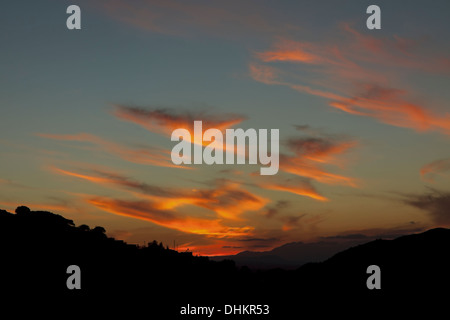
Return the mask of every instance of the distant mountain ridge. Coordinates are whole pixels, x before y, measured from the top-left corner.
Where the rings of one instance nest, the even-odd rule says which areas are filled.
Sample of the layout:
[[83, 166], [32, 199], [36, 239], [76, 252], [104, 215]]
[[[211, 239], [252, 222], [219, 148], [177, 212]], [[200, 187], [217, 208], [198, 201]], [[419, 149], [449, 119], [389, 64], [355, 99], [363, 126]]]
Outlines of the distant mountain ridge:
[[234, 255], [211, 257], [209, 258], [216, 261], [227, 259], [235, 261], [238, 266], [247, 266], [254, 269], [267, 269], [274, 268], [295, 269], [306, 263], [323, 261], [335, 254], [352, 246], [362, 243], [367, 242], [367, 240], [360, 239], [358, 240], [351, 240], [342, 242], [330, 241], [323, 241], [310, 243], [298, 242], [291, 242], [275, 248], [269, 251], [244, 251]]
[[308, 263], [296, 270], [297, 280], [305, 286], [330, 290], [346, 288], [352, 292], [360, 292], [364, 294], [375, 294], [377, 290], [371, 291], [367, 290], [366, 281], [368, 277], [367, 270], [368, 266], [373, 265], [380, 267], [382, 276], [382, 289], [378, 292], [388, 296], [396, 296], [401, 293], [405, 297], [424, 297], [440, 294], [443, 289], [450, 286], [449, 272], [450, 268], [450, 229], [442, 228], [434, 228], [421, 233], [402, 236], [392, 240], [385, 240], [379, 239], [355, 246], [338, 253], [321, 263]]
[[[325, 237], [319, 241], [313, 242], [292, 242], [284, 244], [267, 251], [243, 251], [235, 255], [217, 256], [210, 257], [211, 260], [218, 261], [225, 259], [229, 259], [235, 261], [238, 266], [247, 266], [253, 269], [269, 269], [274, 268], [295, 269], [306, 263], [317, 262], [321, 262], [331, 257], [337, 253], [352, 247], [369, 242], [383, 235], [375, 236], [366, 236], [362, 234], [352, 234], [345, 236]], [[385, 236], [389, 238], [395, 238], [395, 235], [389, 234]]]

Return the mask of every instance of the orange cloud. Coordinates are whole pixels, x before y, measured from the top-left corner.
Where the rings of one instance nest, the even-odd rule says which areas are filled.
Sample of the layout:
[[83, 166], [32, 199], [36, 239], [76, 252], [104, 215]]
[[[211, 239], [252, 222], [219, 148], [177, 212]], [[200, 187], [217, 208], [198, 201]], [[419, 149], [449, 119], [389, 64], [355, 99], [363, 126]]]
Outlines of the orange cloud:
[[169, 136], [176, 129], [183, 128], [193, 132], [194, 121], [198, 120], [202, 120], [202, 127], [204, 131], [210, 128], [215, 128], [223, 131], [228, 128], [232, 127], [241, 122], [247, 119], [245, 116], [234, 114], [228, 114], [212, 115], [206, 112], [183, 112], [177, 111], [177, 112], [167, 109], [146, 109], [135, 107], [117, 105], [114, 113], [119, 119], [131, 122], [140, 125], [148, 130], [152, 132], [168, 134]]
[[423, 49], [431, 44], [426, 44], [427, 39], [406, 39], [394, 34], [391, 38], [377, 38], [367, 33], [363, 34], [359, 32], [348, 23], [344, 23], [340, 26], [351, 38], [346, 44], [345, 54], [351, 59], [374, 63], [384, 66], [389, 66], [400, 67], [430, 73], [446, 74], [450, 73], [450, 69], [447, 62], [448, 57], [442, 56], [438, 49], [432, 54]]
[[[354, 141], [340, 138], [317, 135], [306, 137], [288, 139], [286, 143], [288, 147], [295, 155], [288, 155], [284, 154], [280, 155], [280, 170], [303, 177], [312, 179], [322, 183], [346, 185], [356, 187], [357, 185], [356, 180], [352, 178], [328, 172], [321, 167], [325, 164], [335, 164], [337, 160], [336, 157], [353, 148], [358, 144]], [[312, 194], [319, 200], [320, 196]], [[302, 190], [297, 190], [297, 193], [302, 192]]]
[[83, 174], [73, 172], [61, 169], [54, 167], [52, 167], [52, 171], [53, 170], [57, 173], [70, 176], [75, 177], [89, 181], [95, 183], [104, 184], [108, 184], [113, 182], [111, 179], [100, 177], [91, 176]]
[[[362, 34], [354, 29], [348, 24], [342, 24], [343, 36], [338, 44], [335, 40], [322, 43], [303, 42], [281, 39], [274, 44], [272, 49], [255, 54], [256, 58], [265, 63], [281, 62], [290, 63], [289, 68], [277, 68], [252, 62], [249, 66], [250, 76], [257, 81], [270, 85], [280, 85], [287, 86], [297, 91], [329, 99], [330, 106], [350, 114], [374, 118], [381, 122], [396, 126], [410, 128], [420, 132], [434, 130], [450, 135], [450, 113], [440, 114], [412, 100], [410, 91], [397, 89], [388, 83], [397, 78], [399, 73], [396, 69], [403, 68], [409, 71], [442, 74], [450, 73], [449, 57], [439, 56], [439, 49], [437, 54], [431, 53], [423, 48], [423, 40], [417, 41], [396, 36], [391, 39]], [[302, 75], [304, 70], [318, 76], [306, 78]], [[298, 65], [298, 73], [292, 68], [292, 64]]]
[[297, 84], [286, 81], [282, 81], [280, 78], [285, 75], [285, 72], [273, 67], [268, 66], [254, 63], [249, 64], [249, 73], [250, 77], [259, 82], [270, 85], [280, 85], [287, 86], [294, 90], [325, 98], [337, 100], [342, 100], [346, 99], [346, 97], [332, 92], [310, 87], [311, 86]]
[[227, 181], [221, 181], [215, 189], [209, 190], [201, 191], [201, 198], [205, 200], [205, 196], [210, 199], [214, 199], [214, 201], [200, 203], [201, 206], [213, 210], [221, 217], [229, 219], [237, 219], [240, 214], [247, 211], [255, 211], [261, 209], [268, 203], [268, 200], [262, 197], [240, 188], [240, 184]]
[[434, 179], [435, 175], [439, 175], [444, 173], [450, 171], [450, 159], [446, 158], [448, 159], [443, 159], [435, 161], [434, 161], [423, 166], [420, 170], [421, 177], [426, 181], [430, 182], [434, 182]]
[[206, 219], [191, 217], [180, 216], [174, 212], [167, 210], [161, 210], [150, 201], [129, 201], [97, 197], [86, 200], [91, 204], [98, 208], [114, 214], [148, 221], [168, 228], [190, 233], [218, 237], [238, 237], [250, 235], [253, 228], [248, 226], [242, 227], [230, 227], [222, 225], [220, 219]]
[[420, 131], [437, 130], [450, 135], [450, 114], [440, 115], [436, 115], [422, 106], [410, 102], [403, 98], [406, 93], [405, 91], [381, 86], [373, 84], [364, 84], [360, 86], [361, 92], [353, 97], [348, 99], [343, 99], [331, 102], [330, 106], [352, 114], [366, 116], [375, 118], [382, 122], [396, 126], [410, 128]]
[[357, 65], [345, 57], [341, 50], [338, 46], [327, 44], [314, 44], [310, 42], [302, 42], [284, 39], [281, 39], [274, 44], [274, 49], [263, 52], [259, 52], [254, 55], [263, 62], [274, 62], [278, 61], [283, 62], [287, 62], [317, 65], [326, 65], [327, 67], [336, 66], [349, 68], [358, 67]]
[[87, 142], [95, 145], [112, 154], [117, 155], [123, 159], [130, 162], [148, 165], [177, 168], [190, 169], [192, 168], [180, 165], [174, 165], [171, 160], [170, 155], [170, 151], [161, 148], [153, 147], [149, 147], [138, 149], [132, 149], [116, 143], [106, 140], [94, 135], [85, 133], [79, 133], [81, 134], [69, 135], [41, 134], [36, 134], [39, 136], [45, 138], [63, 141], [72, 141]]
[[293, 186], [278, 184], [269, 184], [264, 186], [269, 189], [281, 191], [288, 192], [303, 196], [309, 197], [316, 200], [323, 201], [327, 201], [329, 200], [325, 197], [321, 195], [310, 185], [305, 184], [303, 185]]
[[177, 248], [179, 252], [188, 251], [193, 252], [193, 254], [198, 254], [206, 256], [216, 256], [233, 255], [243, 251], [244, 247], [231, 245], [229, 241], [224, 241], [219, 239], [210, 244], [205, 244], [201, 245], [186, 243], [187, 244], [182, 244]]
[[325, 163], [331, 163], [335, 155], [341, 154], [356, 146], [358, 144], [354, 141], [339, 141], [335, 139], [322, 137], [305, 137], [303, 138], [292, 138], [287, 141], [288, 148], [299, 156], [303, 158], [318, 162]]
[[286, 172], [303, 177], [309, 178], [322, 183], [329, 184], [334, 184], [345, 185], [353, 187], [357, 187], [357, 181], [353, 178], [347, 177], [340, 175], [330, 173], [321, 168], [316, 164], [306, 161], [301, 158], [288, 156], [280, 157], [280, 169]]
[[319, 56], [309, 51], [311, 45], [307, 43], [302, 43], [291, 41], [283, 40], [275, 45], [275, 50], [257, 53], [256, 52], [256, 56], [261, 60], [265, 62], [280, 61], [298, 62], [305, 63], [319, 63], [323, 59]]
[[421, 105], [410, 102], [403, 97], [408, 93], [403, 90], [381, 86], [373, 83], [362, 83], [357, 87], [360, 93], [347, 96], [338, 94], [304, 85], [294, 84], [276, 79], [282, 73], [273, 68], [266, 69], [266, 67], [253, 64], [249, 67], [252, 78], [260, 82], [271, 85], [282, 85], [290, 87], [294, 90], [329, 99], [329, 106], [354, 115], [370, 117], [374, 118], [384, 123], [400, 127], [404, 127], [422, 131], [436, 130], [450, 135], [450, 114], [441, 115], [435, 114]]
[[231, 220], [240, 220], [239, 216], [244, 212], [258, 210], [265, 206], [268, 200], [241, 188], [239, 183], [235, 183], [228, 181], [219, 181], [211, 189], [196, 189], [164, 188], [135, 181], [117, 174], [97, 170], [95, 175], [82, 174], [57, 168], [52, 168], [56, 173], [75, 177], [86, 180], [91, 182], [108, 186], [123, 187], [134, 191], [137, 196], [151, 199], [154, 208], [161, 210], [168, 210], [187, 205], [193, 205], [214, 211], [220, 217]]
[[250, 76], [255, 80], [269, 85], [272, 84], [284, 84], [278, 81], [277, 81], [279, 70], [273, 67], [268, 66], [255, 63], [250, 63], [249, 68]]
[[[207, 130], [211, 128], [217, 129], [225, 133], [226, 129], [230, 128], [247, 119], [245, 116], [234, 114], [221, 114], [215, 115], [205, 112], [191, 112], [187, 111], [183, 112], [166, 109], [146, 109], [124, 106], [117, 106], [115, 112], [117, 118], [140, 125], [150, 131], [162, 134], [171, 135], [174, 130], [179, 128], [186, 129], [191, 133], [191, 143], [194, 144], [206, 146], [212, 143], [208, 141], [198, 140], [194, 136], [194, 120], [202, 121], [202, 135]], [[228, 148], [226, 144], [214, 144], [215, 149], [220, 149], [224, 152], [232, 152], [236, 154], [245, 154], [245, 149], [236, 146], [233, 148]]]

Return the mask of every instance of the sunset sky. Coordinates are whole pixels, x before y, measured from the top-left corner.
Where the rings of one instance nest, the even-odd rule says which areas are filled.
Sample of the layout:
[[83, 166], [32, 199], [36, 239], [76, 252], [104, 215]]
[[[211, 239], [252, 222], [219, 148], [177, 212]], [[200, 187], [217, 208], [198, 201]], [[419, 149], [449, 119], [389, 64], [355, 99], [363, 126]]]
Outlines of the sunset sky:
[[[0, 11], [1, 68], [0, 105], [0, 208], [12, 211], [19, 205], [60, 214], [79, 224], [102, 225], [110, 236], [137, 244], [155, 240], [203, 255], [233, 254], [245, 250], [267, 250], [291, 241], [314, 241], [333, 236], [359, 234], [374, 236], [407, 233], [450, 224], [450, 1], [207, 1], [144, 0], [6, 1]], [[204, 128], [280, 129], [280, 171], [274, 176], [261, 176], [260, 165], [174, 165], [170, 159], [172, 130], [192, 127], [194, 120], [202, 120]], [[366, 8], [373, 3], [381, 6], [382, 30], [368, 30]], [[81, 30], [66, 29], [66, 8], [73, 3], [81, 7]]]

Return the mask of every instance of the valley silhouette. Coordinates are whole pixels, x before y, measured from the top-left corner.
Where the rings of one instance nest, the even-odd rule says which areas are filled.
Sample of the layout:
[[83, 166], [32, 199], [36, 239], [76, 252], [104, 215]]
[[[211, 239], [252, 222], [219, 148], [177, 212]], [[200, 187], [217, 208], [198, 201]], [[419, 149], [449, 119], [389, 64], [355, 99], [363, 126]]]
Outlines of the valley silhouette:
[[[287, 270], [279, 268], [262, 270], [254, 270], [244, 266], [238, 266], [231, 260], [213, 261], [207, 257], [195, 256], [188, 252], [178, 252], [170, 249], [155, 240], [144, 246], [133, 245], [108, 237], [104, 228], [84, 225], [76, 226], [73, 221], [47, 211], [33, 211], [23, 206], [17, 208], [15, 214], [0, 209], [0, 268], [2, 296], [32, 296], [33, 301], [101, 305], [109, 311], [125, 306], [131, 310], [144, 309], [148, 315], [163, 314], [168, 319], [180, 317], [179, 310], [183, 305], [218, 306], [226, 304], [269, 304], [272, 312], [263, 318], [281, 319], [282, 315], [298, 314], [309, 308], [326, 305], [361, 304], [384, 306], [398, 303], [400, 299], [428, 298], [446, 289], [450, 283], [450, 261], [449, 256], [450, 230], [442, 228], [431, 229], [426, 232], [402, 236], [393, 240], [377, 240], [355, 246], [340, 252], [322, 262], [307, 263], [294, 269]], [[78, 265], [81, 270], [81, 290], [68, 289], [65, 282], [70, 275], [66, 271], [69, 265]], [[381, 270], [381, 289], [368, 290], [366, 282], [370, 275], [366, 272], [369, 265], [378, 265]], [[223, 314], [215, 314], [213, 318], [222, 318]]]

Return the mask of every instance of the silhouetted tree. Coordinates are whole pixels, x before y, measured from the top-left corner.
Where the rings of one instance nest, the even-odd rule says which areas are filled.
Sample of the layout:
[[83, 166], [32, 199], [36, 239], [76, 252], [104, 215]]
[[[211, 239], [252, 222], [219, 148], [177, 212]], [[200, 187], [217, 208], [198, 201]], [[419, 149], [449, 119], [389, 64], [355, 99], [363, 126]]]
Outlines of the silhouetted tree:
[[15, 213], [20, 215], [25, 214], [30, 214], [31, 212], [30, 208], [29, 208], [26, 206], [20, 206], [16, 208]]
[[90, 227], [88, 225], [84, 224], [79, 226], [78, 225], [78, 229], [82, 231], [90, 231]]
[[101, 234], [105, 234], [106, 232], [106, 231], [103, 227], [99, 226], [97, 226], [93, 229], [92, 230], [93, 232]]

